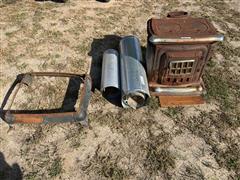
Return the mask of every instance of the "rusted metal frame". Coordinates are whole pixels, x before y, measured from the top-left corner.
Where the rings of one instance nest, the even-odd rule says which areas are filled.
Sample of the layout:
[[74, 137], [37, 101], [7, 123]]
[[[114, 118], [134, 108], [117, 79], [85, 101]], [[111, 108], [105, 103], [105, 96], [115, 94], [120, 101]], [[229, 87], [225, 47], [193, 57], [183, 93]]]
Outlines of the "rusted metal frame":
[[[33, 72], [29, 73], [21, 74], [21, 75], [17, 77], [17, 81], [14, 86], [11, 90], [12, 92], [18, 83], [19, 85], [13, 95], [13, 97], [7, 110], [5, 112], [3, 109], [7, 102], [3, 102], [1, 114], [1, 116], [5, 122], [9, 124], [20, 123], [52, 123], [75, 122], [79, 122], [83, 125], [87, 125], [88, 120], [87, 119], [87, 110], [89, 103], [91, 94], [91, 90], [92, 84], [91, 79], [89, 75], [83, 75], [68, 73], [43, 72]], [[69, 112], [49, 113], [20, 113], [13, 110], [10, 110], [16, 96], [19, 90], [22, 86], [23, 84], [27, 84], [25, 77], [27, 77], [28, 76], [38, 76], [61, 77], [80, 77], [84, 83], [83, 82], [84, 85], [80, 92], [80, 105], [78, 110], [73, 112]], [[9, 91], [7, 94], [10, 96]]]
[[83, 78], [86, 76], [84, 75], [77, 74], [71, 73], [67, 73], [51, 72], [31, 72], [23, 74], [25, 75], [38, 76], [42, 76], [57, 77], [78, 77]]

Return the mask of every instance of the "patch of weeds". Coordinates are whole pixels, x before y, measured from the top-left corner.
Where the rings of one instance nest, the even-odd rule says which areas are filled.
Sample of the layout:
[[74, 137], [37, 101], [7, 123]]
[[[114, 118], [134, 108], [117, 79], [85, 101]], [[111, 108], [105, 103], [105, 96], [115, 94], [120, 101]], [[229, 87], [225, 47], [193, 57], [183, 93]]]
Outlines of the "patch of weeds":
[[[211, 59], [207, 61], [207, 65], [209, 68], [213, 68], [217, 66], [216, 65], [217, 63], [213, 61]], [[214, 58], [215, 60], [216, 56], [214, 54], [212, 58]]]
[[238, 55], [239, 58], [240, 56], [240, 47], [238, 47], [234, 49], [237, 53], [238, 52], [237, 56]]
[[86, 29], [84, 28], [87, 28], [81, 25], [77, 25], [75, 26], [74, 27], [67, 30], [68, 33], [69, 31], [69, 34], [76, 36], [74, 37], [79, 37], [80, 35], [86, 31]]
[[10, 38], [14, 36], [15, 32], [7, 32], [4, 34]]
[[237, 48], [233, 48], [228, 42], [224, 42], [219, 44], [218, 45], [216, 48], [216, 50], [220, 52], [222, 56], [226, 59], [224, 60], [230, 60], [231, 57], [236, 56], [240, 57], [240, 50], [239, 52]]
[[[133, 132], [142, 131], [150, 127], [154, 122], [152, 118], [151, 119], [151, 114], [148, 114], [146, 110], [140, 117], [136, 112], [135, 110], [128, 108], [130, 109], [122, 109], [117, 112], [118, 113], [109, 112], [104, 114], [95, 120], [96, 121], [100, 123], [101, 125], [103, 124], [108, 126], [111, 127], [112, 131], [115, 132], [121, 133], [124, 136], [129, 136], [129, 133]], [[101, 112], [97, 113], [100, 114]]]
[[222, 111], [218, 116], [219, 120], [224, 123], [223, 126], [220, 122], [220, 124], [216, 122], [215, 125], [218, 128], [226, 127], [230, 128], [234, 130], [238, 128], [239, 126], [240, 128], [240, 113], [236, 111], [232, 112], [226, 112]]
[[17, 64], [17, 68], [21, 71], [25, 70], [28, 66], [28, 64], [24, 62], [22, 64], [18, 65]]
[[60, 54], [56, 54], [55, 53], [54, 58], [56, 58], [56, 59], [61, 57], [61, 55]]
[[208, 142], [212, 142], [212, 136], [213, 130], [212, 128], [213, 124], [211, 121], [212, 118], [216, 118], [216, 116], [214, 112], [211, 112], [211, 117], [209, 117], [209, 114], [205, 112], [201, 112], [199, 116], [195, 117], [190, 117], [192, 118], [186, 119], [182, 118], [182, 121], [178, 122], [182, 127], [186, 128], [194, 134], [199, 136], [203, 138], [204, 139]]
[[40, 23], [41, 21], [44, 17], [43, 9], [42, 8], [38, 8], [34, 13], [32, 21], [33, 21], [33, 22], [32, 26], [33, 24], [31, 35], [33, 38], [38, 32], [38, 31], [43, 29], [42, 25]]
[[235, 173], [235, 174], [233, 178], [239, 178], [240, 176], [240, 158], [239, 156], [240, 148], [237, 144], [233, 143], [232, 144], [228, 144], [226, 150], [222, 150], [216, 147], [213, 148], [213, 150], [216, 154], [215, 158], [221, 167], [226, 167], [229, 171], [233, 170]]
[[14, 4], [18, 1], [16, 0], [2, 0], [0, 1], [4, 4]]
[[235, 129], [239, 127], [240, 125], [239, 116], [240, 118], [240, 113], [237, 107], [240, 102], [239, 84], [235, 78], [234, 74], [230, 72], [229, 73], [228, 67], [217, 68], [210, 60], [207, 67], [208, 72], [204, 74], [203, 78], [206, 86], [207, 92], [208, 93], [204, 96], [208, 101], [212, 100], [216, 100], [219, 103], [220, 107], [220, 112], [218, 112], [218, 116], [217, 118], [221, 120], [221, 124], [215, 123], [216, 128], [222, 128], [221, 126], [224, 122], [224, 126], [229, 127], [227, 128]]
[[49, 61], [44, 61], [39, 67], [40, 70], [42, 71], [46, 71], [47, 67], [48, 67], [48, 63], [47, 62]]
[[[27, 179], [35, 179], [35, 176], [38, 180], [40, 176], [41, 178], [42, 179], [49, 179], [50, 175], [52, 177], [59, 175], [62, 171], [62, 163], [60, 158], [56, 155], [57, 149], [57, 148], [56, 144], [48, 143], [48, 145], [45, 145], [41, 143], [37, 143], [39, 144], [24, 144], [21, 148], [21, 158], [23, 158], [24, 159], [26, 163], [24, 168], [29, 170], [23, 175], [29, 178]], [[29, 172], [28, 174], [26, 173]]]
[[58, 158], [54, 159], [51, 165], [48, 170], [48, 175], [49, 173], [50, 177], [55, 177], [60, 174], [61, 174], [62, 170], [62, 159], [60, 157], [56, 157]]
[[177, 118], [178, 116], [179, 115], [180, 115], [184, 107], [179, 106], [177, 107], [169, 107], [166, 109], [162, 110], [164, 114], [172, 118]]
[[[221, 21], [229, 22], [233, 23], [239, 26], [240, 24], [240, 13], [229, 6], [229, 4], [223, 1], [218, 1], [214, 2], [210, 0], [208, 0], [203, 3], [203, 7], [211, 7], [209, 8], [214, 9], [215, 16], [224, 19]], [[233, 17], [235, 18], [232, 18]]]
[[221, 150], [215, 147], [214, 150], [215, 154], [216, 152], [216, 157], [215, 157], [218, 163], [222, 166], [228, 167], [226, 168], [229, 170], [235, 170], [237, 176], [238, 175], [240, 178], [240, 156], [239, 158], [240, 147], [235, 143], [229, 143], [226, 148], [225, 150]]
[[[235, 172], [237, 177], [238, 175], [239, 177], [240, 167], [240, 158], [239, 156], [240, 148], [236, 141], [238, 141], [237, 137], [227, 137], [226, 134], [229, 130], [234, 129], [239, 127], [239, 124], [235, 124], [235, 127], [224, 118], [223, 119], [222, 114], [223, 112], [216, 111], [212, 111], [208, 113], [205, 112], [201, 112], [199, 116], [186, 119], [182, 116], [181, 122], [177, 122], [181, 125], [179, 126], [186, 128], [192, 132], [193, 134], [198, 136], [204, 139], [206, 143], [210, 145], [211, 146], [215, 156], [215, 158], [218, 163], [221, 167], [225, 167], [229, 170], [231, 170]], [[226, 144], [226, 148], [221, 148], [218, 143], [222, 143]]]
[[71, 129], [67, 135], [66, 139], [69, 140], [70, 140], [70, 146], [73, 148], [78, 148], [81, 144], [81, 140], [83, 139], [84, 133], [85, 132], [82, 125], [80, 124], [74, 124], [74, 127], [72, 128]]
[[157, 150], [157, 149], [154, 145], [149, 147], [149, 150], [146, 156], [146, 160], [144, 164], [144, 165], [146, 169], [150, 174], [151, 175], [156, 175], [159, 171], [163, 173], [165, 177], [169, 177], [168, 178], [171, 176], [167, 173], [168, 168], [174, 168], [175, 164], [175, 163], [174, 159], [169, 151], [170, 150], [165, 149]]
[[[178, 0], [167, 0], [167, 4], [166, 5], [162, 7], [162, 12], [168, 13], [169, 12], [173, 11], [174, 8], [175, 10], [177, 6], [178, 7], [180, 3], [179, 2]], [[166, 16], [166, 14], [162, 14], [165, 16]]]
[[35, 180], [37, 177], [37, 172], [35, 171], [31, 172], [30, 172], [24, 176], [24, 179], [29, 180]]
[[28, 137], [27, 137], [25, 141], [26, 141], [26, 143], [30, 145], [31, 144], [38, 144], [41, 139], [43, 136], [43, 131], [41, 126], [40, 126], [38, 127], [37, 127], [36, 131]]
[[70, 59], [69, 63], [70, 62], [71, 69], [74, 70], [75, 70], [75, 69], [79, 71], [80, 70], [84, 69], [85, 61], [82, 59]]
[[146, 151], [146, 155], [145, 159], [144, 164], [143, 164], [145, 168], [150, 175], [150, 176], [157, 175], [160, 171], [164, 176], [167, 180], [168, 179], [172, 176], [169, 174], [169, 170], [173, 169], [175, 166], [175, 158], [170, 152], [167, 147], [171, 144], [169, 143], [171, 139], [171, 138], [169, 134], [163, 131], [158, 135], [154, 135], [150, 130], [149, 132], [149, 138], [148, 136], [149, 141], [146, 143], [146, 147], [143, 149]]
[[102, 95], [100, 91], [94, 91], [94, 93], [91, 98], [91, 102], [95, 103], [101, 106], [103, 106], [107, 104], [107, 100], [105, 98], [101, 97]]
[[239, 57], [240, 55], [240, 51], [237, 51], [237, 49], [235, 49], [230, 45], [229, 40], [239, 40], [240, 38], [238, 30], [232, 28], [227, 24], [229, 23], [233, 24], [237, 27], [239, 27], [240, 25], [240, 13], [231, 8], [229, 4], [223, 1], [219, 1], [213, 2], [208, 0], [204, 0], [198, 5], [200, 5], [203, 12], [209, 12], [214, 15], [210, 16], [212, 17], [206, 17], [216, 22], [226, 33], [226, 38], [223, 42], [218, 44], [217, 46], [217, 50], [221, 52], [225, 59], [229, 59], [229, 58], [234, 56], [234, 55]]
[[86, 21], [94, 20], [94, 17], [90, 16], [85, 16], [82, 18]]
[[[66, 92], [68, 82], [68, 78], [59, 77], [34, 77], [31, 86], [23, 86], [22, 91], [26, 96], [18, 105], [19, 108], [23, 110], [38, 110], [43, 112], [43, 110], [61, 108], [64, 97], [64, 93]], [[66, 102], [65, 107], [69, 106]], [[41, 97], [45, 97], [44, 99]]]
[[[240, 86], [239, 86], [238, 82], [234, 82], [236, 81], [231, 72], [225, 71], [226, 68], [222, 69], [218, 69], [220, 70], [215, 69], [212, 73], [210, 68], [210, 72], [205, 74], [204, 74], [203, 78], [206, 86], [207, 92], [205, 96], [208, 101], [212, 99], [214, 99], [219, 102], [220, 106], [220, 109], [227, 114], [230, 115], [238, 114], [239, 113], [237, 109], [238, 104], [240, 99], [239, 100], [240, 95], [239, 90]], [[224, 70], [224, 73], [220, 73], [223, 72]]]
[[207, 91], [206, 98], [209, 99], [213, 98], [220, 102], [223, 107], [226, 108], [230, 108], [231, 106], [231, 102], [229, 102], [229, 87], [227, 83], [223, 80], [222, 76], [220, 76], [216, 74], [211, 74], [206, 73], [205, 75], [204, 73], [204, 81], [206, 85]]
[[129, 176], [129, 173], [125, 170], [119, 167], [118, 164], [120, 156], [112, 156], [111, 153], [101, 154], [103, 153], [99, 151], [101, 150], [100, 145], [99, 145], [96, 151], [94, 156], [90, 160], [87, 164], [88, 165], [83, 166], [82, 169], [85, 173], [90, 174], [93, 172], [93, 173], [98, 175], [103, 178], [114, 179], [118, 180], [126, 178]]
[[60, 31], [54, 31], [48, 30], [44, 30], [43, 33], [45, 39], [48, 39], [53, 42], [59, 42], [63, 36], [63, 33]]
[[82, 54], [83, 54], [89, 51], [89, 45], [84, 43], [82, 43], [78, 45], [74, 48], [77, 53]]
[[24, 12], [21, 13], [13, 14], [10, 16], [11, 22], [18, 23], [18, 24], [22, 24], [23, 22], [26, 18], [27, 14]]
[[158, 109], [160, 105], [159, 104], [159, 99], [156, 97], [152, 97], [150, 98], [149, 98], [147, 103], [147, 107], [152, 110], [157, 110]]
[[228, 40], [233, 40], [237, 41], [240, 40], [240, 37], [238, 33], [238, 29], [237, 31], [236, 29], [231, 27], [228, 23], [233, 24], [236, 26], [238, 25], [233, 22], [228, 20], [229, 21], [225, 21], [221, 18], [223, 17], [215, 16], [210, 16], [212, 17], [207, 17], [219, 25], [221, 28], [222, 29], [227, 33], [223, 34], [225, 35], [225, 40], [224, 38], [223, 44], [227, 44], [226, 42], [230, 41]]
[[202, 171], [199, 167], [192, 164], [189, 164], [185, 166], [183, 170], [180, 174], [183, 179], [192, 179], [203, 180], [205, 179]]
[[94, 120], [94, 122], [98, 121], [97, 122], [101, 124], [99, 125], [104, 125], [106, 124], [111, 127], [113, 126], [115, 127], [119, 125], [119, 121], [121, 121], [121, 118], [118, 119], [117, 117], [119, 117], [115, 114], [110, 112], [108, 112], [104, 114], [102, 112], [98, 112], [96, 113], [92, 114], [94, 113], [89, 114], [89, 119], [93, 122]]
[[11, 65], [14, 66], [18, 65], [17, 64], [17, 60], [16, 57], [11, 54], [6, 54], [6, 62]]
[[125, 174], [124, 170], [116, 166], [116, 161], [115, 163], [111, 163], [103, 166], [101, 170], [103, 176], [107, 178], [116, 179], [124, 179], [122, 178], [126, 175]]
[[62, 2], [63, 4], [68, 2], [68, 0], [52, 0], [52, 2], [57, 2], [55, 3], [45, 3], [44, 5], [44, 9], [51, 10], [52, 10], [51, 13], [52, 11], [54, 14], [54, 11], [56, 15], [56, 12], [55, 12], [56, 11], [51, 9], [58, 7], [60, 7], [62, 6]]

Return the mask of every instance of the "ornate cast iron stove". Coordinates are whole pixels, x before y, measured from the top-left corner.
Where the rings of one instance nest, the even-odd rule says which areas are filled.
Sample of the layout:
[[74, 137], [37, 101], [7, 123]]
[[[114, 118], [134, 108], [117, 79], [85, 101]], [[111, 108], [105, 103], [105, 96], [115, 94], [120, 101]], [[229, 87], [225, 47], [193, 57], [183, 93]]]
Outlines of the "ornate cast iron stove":
[[195, 18], [191, 17], [185, 12], [179, 11], [181, 12], [173, 12], [168, 14], [166, 18], [156, 19], [150, 19], [147, 24], [148, 36], [148, 43], [146, 59], [147, 72], [150, 90], [152, 95], [159, 96], [161, 106], [183, 105], [188, 104], [199, 104], [204, 102], [202, 96], [205, 90], [202, 78], [204, 67], [208, 59], [210, 59], [212, 52], [212, 45], [218, 41], [223, 41], [223, 35], [220, 35], [209, 21], [204, 18]]

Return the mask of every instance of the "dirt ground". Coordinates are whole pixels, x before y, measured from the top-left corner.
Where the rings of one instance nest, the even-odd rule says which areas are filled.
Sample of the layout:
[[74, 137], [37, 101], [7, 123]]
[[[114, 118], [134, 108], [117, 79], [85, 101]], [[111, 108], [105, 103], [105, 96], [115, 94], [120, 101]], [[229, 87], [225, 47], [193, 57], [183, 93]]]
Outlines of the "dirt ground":
[[[46, 71], [84, 73], [90, 65], [95, 88], [89, 108], [89, 116], [90, 128], [84, 128], [77, 124], [37, 125], [16, 125], [9, 131], [8, 125], [0, 120], [0, 179], [149, 179], [240, 179], [240, 52], [240, 0], [113, 0], [109, 3], [103, 3], [92, 0], [71, 0], [65, 3], [59, 3], [51, 1], [17, 0], [1, 0], [0, 7], [0, 30], [1, 34], [0, 49], [0, 102], [2, 102], [7, 91], [18, 74], [31, 71]], [[225, 41], [216, 45], [214, 55], [208, 63], [203, 77], [207, 87], [206, 104], [197, 106], [168, 108], [159, 108], [157, 99], [151, 98], [147, 106], [138, 110], [123, 109], [112, 104], [103, 98], [99, 90], [101, 67], [101, 58], [103, 51], [109, 48], [116, 48], [120, 37], [131, 34], [139, 36], [144, 51], [146, 44], [146, 21], [152, 17], [162, 17], [172, 10], [184, 10], [196, 17], [207, 17], [219, 31], [225, 35]], [[51, 78], [45, 81], [36, 78], [32, 87], [23, 89], [17, 97], [14, 108], [27, 109], [37, 109], [61, 107], [68, 80], [59, 78]], [[67, 101], [70, 108], [71, 99]]]

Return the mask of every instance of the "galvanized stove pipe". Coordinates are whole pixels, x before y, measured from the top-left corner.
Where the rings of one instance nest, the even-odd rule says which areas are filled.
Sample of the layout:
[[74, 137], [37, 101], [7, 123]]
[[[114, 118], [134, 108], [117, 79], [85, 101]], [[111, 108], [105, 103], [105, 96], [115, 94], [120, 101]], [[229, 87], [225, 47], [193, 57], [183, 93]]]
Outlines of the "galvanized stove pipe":
[[119, 55], [117, 51], [113, 49], [109, 49], [105, 51], [103, 55], [102, 69], [101, 84], [101, 91], [104, 95], [105, 96], [111, 96], [111, 98], [118, 97], [120, 94], [120, 79], [119, 60]]
[[135, 109], [140, 107], [144, 105], [148, 97], [150, 96], [148, 87], [148, 83], [145, 70], [142, 64], [143, 62], [142, 54], [141, 50], [140, 43], [137, 37], [133, 36], [125, 36], [120, 42], [120, 64], [121, 80], [122, 100], [121, 98], [122, 106], [125, 108], [131, 107]]

